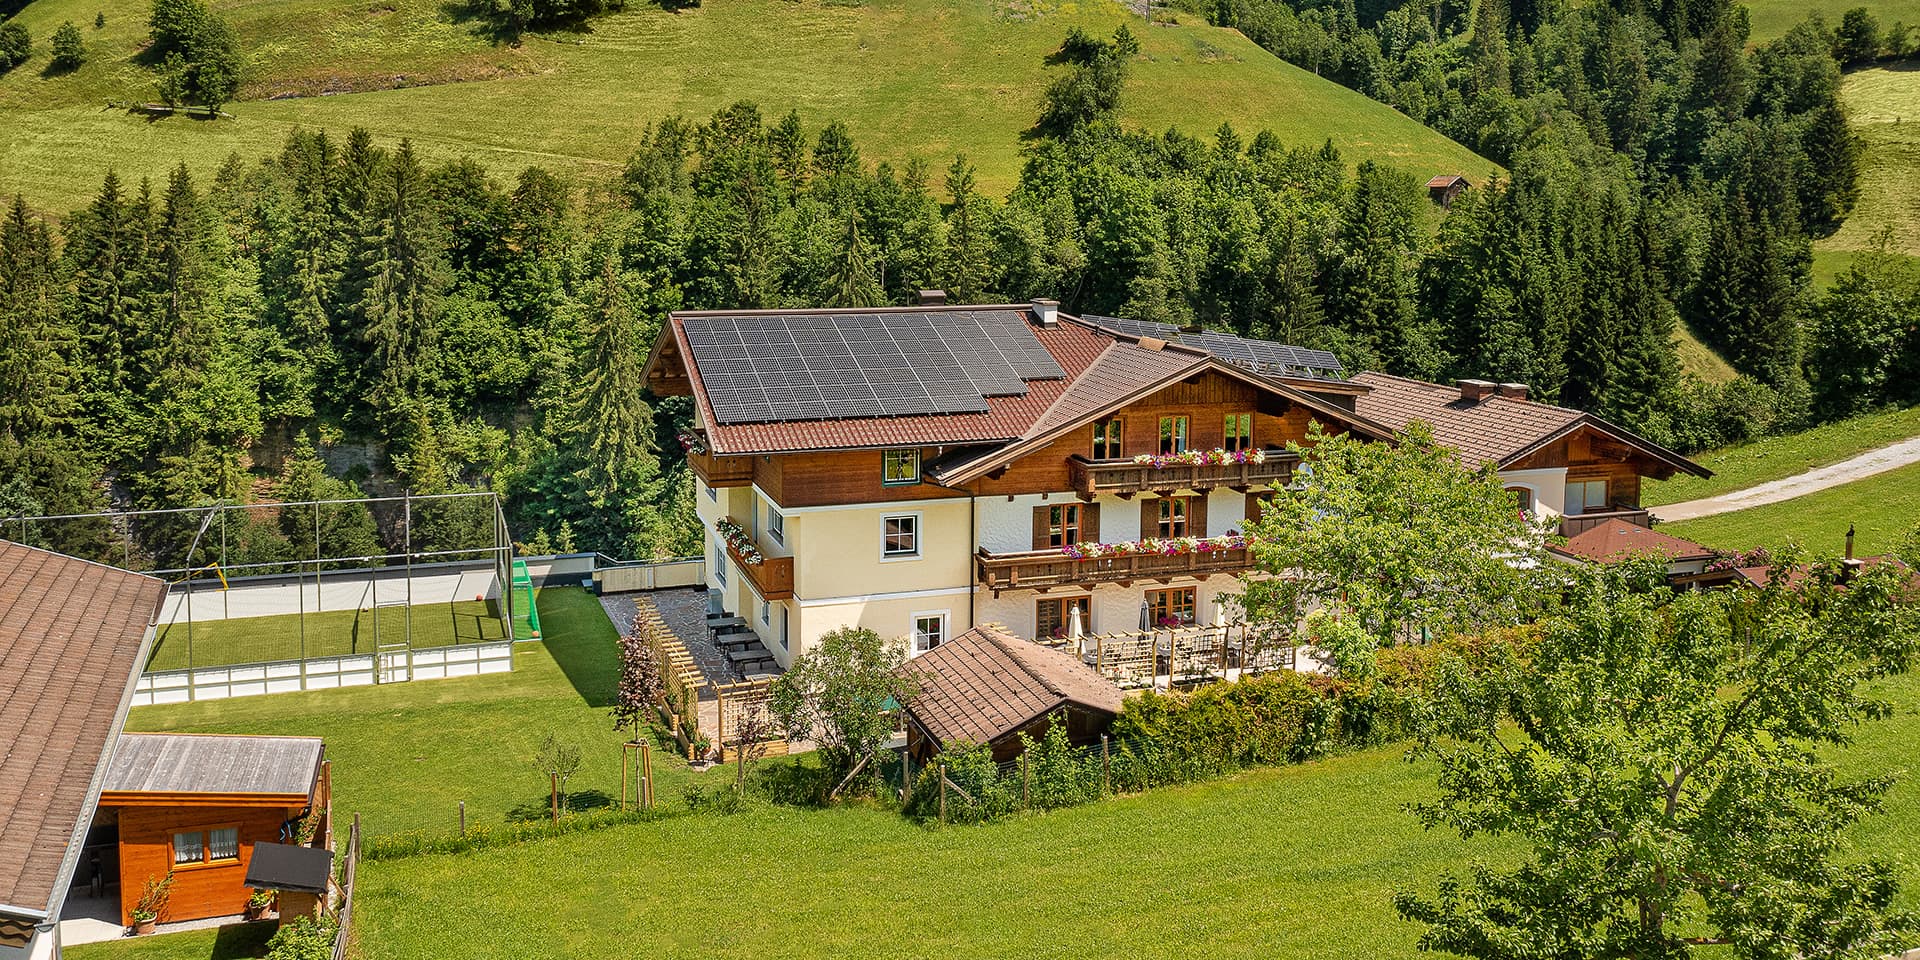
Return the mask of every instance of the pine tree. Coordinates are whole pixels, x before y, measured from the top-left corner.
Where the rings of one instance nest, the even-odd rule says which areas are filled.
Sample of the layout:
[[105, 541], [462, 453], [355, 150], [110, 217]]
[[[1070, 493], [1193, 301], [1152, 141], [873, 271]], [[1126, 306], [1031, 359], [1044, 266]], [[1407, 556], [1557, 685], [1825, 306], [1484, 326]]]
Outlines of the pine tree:
[[988, 220], [992, 206], [977, 190], [974, 169], [964, 155], [957, 155], [946, 173], [945, 186], [951, 199], [947, 213], [946, 266], [943, 283], [952, 300], [959, 303], [981, 302], [987, 288], [992, 264]]
[[210, 359], [216, 273], [214, 228], [183, 164], [170, 173], [168, 188], [154, 225], [151, 247], [154, 266], [154, 307], [141, 334], [132, 366], [136, 377], [149, 388], [150, 395], [163, 396], [179, 391], [192, 382]]
[[147, 259], [148, 210], [140, 202], [123, 196], [121, 183], [115, 172], [109, 171], [97, 196], [86, 209], [69, 219], [64, 254], [71, 282], [71, 305], [68, 312], [74, 318], [89, 361], [88, 382], [95, 391], [112, 392], [126, 389], [129, 355], [146, 303], [151, 275]]
[[862, 226], [863, 217], [857, 206], [850, 206], [840, 214], [841, 230], [841, 244], [829, 279], [830, 291], [828, 306], [843, 307], [873, 307], [885, 303], [885, 294], [874, 271], [873, 251], [865, 236]]
[[1343, 325], [1352, 345], [1351, 362], [1409, 376], [1432, 376], [1441, 360], [1431, 329], [1416, 315], [1413, 260], [1418, 236], [1414, 211], [1419, 201], [1414, 182], [1404, 174], [1368, 161], [1360, 165], [1338, 229], [1326, 273], [1325, 311]]
[[1799, 320], [1802, 294], [1808, 282], [1811, 258], [1808, 240], [1788, 223], [1782, 224], [1769, 212], [1755, 209], [1740, 192], [1710, 203], [1708, 238], [1701, 271], [1689, 300], [1689, 317], [1695, 330], [1709, 331], [1735, 367], [1774, 385], [1798, 378], [1801, 347]]
[[643, 399], [645, 388], [643, 369], [648, 348], [640, 303], [634, 288], [642, 282], [621, 270], [616, 254], [603, 239], [594, 254], [597, 262], [594, 275], [583, 295], [581, 322], [585, 343], [575, 417], [589, 453], [584, 470], [589, 489], [616, 495], [653, 472], [653, 414]]
[[367, 348], [372, 378], [368, 398], [377, 412], [392, 412], [417, 395], [425, 376], [427, 356], [433, 348], [436, 312], [444, 283], [443, 272], [444, 240], [430, 210], [426, 178], [409, 142], [403, 142], [374, 188], [367, 234], [361, 237], [357, 269], [350, 272], [360, 280], [351, 305], [357, 331]]
[[66, 422], [75, 399], [68, 363], [73, 337], [60, 314], [56, 254], [51, 232], [44, 222], [30, 215], [23, 198], [17, 195], [4, 220], [0, 222], [0, 434], [21, 442], [48, 433]]
[[1849, 127], [1836, 91], [1808, 116], [1799, 142], [1808, 167], [1797, 179], [1802, 221], [1814, 236], [1830, 235], [1851, 211], [1858, 195], [1859, 142]]

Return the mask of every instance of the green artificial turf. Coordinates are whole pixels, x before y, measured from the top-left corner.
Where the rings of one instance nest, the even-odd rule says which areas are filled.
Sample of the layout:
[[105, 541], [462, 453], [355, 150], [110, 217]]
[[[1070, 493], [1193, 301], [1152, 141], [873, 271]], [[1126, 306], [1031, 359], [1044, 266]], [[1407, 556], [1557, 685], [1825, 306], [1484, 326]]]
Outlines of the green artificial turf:
[[1845, 548], [1845, 533], [1851, 524], [1857, 529], [1856, 555], [1867, 556], [1889, 552], [1920, 525], [1920, 463], [1881, 473], [1834, 488], [1790, 500], [1707, 517], [1661, 525], [1661, 531], [1722, 550], [1747, 550], [1761, 546], [1772, 548], [1794, 543], [1820, 554], [1838, 556]]
[[[221, 665], [373, 653], [382, 642], [401, 643], [409, 639], [408, 618], [402, 607], [383, 607], [378, 610], [365, 609], [220, 620], [198, 620], [189, 628], [183, 619], [157, 629], [153, 650], [145, 668], [148, 672]], [[416, 649], [503, 639], [507, 631], [493, 603], [485, 601], [460, 601], [448, 604], [424, 604], [411, 607], [411, 643]], [[197, 595], [196, 602], [218, 606], [218, 593]]]
[[143, 6], [111, 8], [103, 31], [91, 27], [98, 4], [82, 0], [33, 0], [19, 17], [39, 39], [68, 18], [82, 25], [95, 59], [72, 75], [47, 76], [44, 41], [32, 61], [0, 78], [0, 193], [20, 192], [56, 212], [76, 208], [92, 197], [110, 165], [126, 177], [159, 177], [179, 162], [208, 175], [230, 154], [272, 156], [292, 129], [366, 127], [385, 142], [408, 136], [440, 159], [472, 155], [504, 177], [536, 162], [568, 174], [616, 174], [646, 126], [676, 112], [701, 119], [735, 100], [754, 100], [771, 119], [796, 108], [810, 129], [843, 119], [869, 160], [925, 159], [941, 170], [959, 152], [979, 165], [982, 189], [1004, 191], [1018, 174], [1023, 132], [1038, 114], [1042, 91], [1052, 75], [1042, 61], [1076, 25], [1104, 35], [1127, 23], [1143, 43], [1122, 110], [1124, 122], [1159, 132], [1173, 125], [1205, 138], [1228, 120], [1246, 135], [1270, 127], [1288, 144], [1316, 146], [1330, 137], [1352, 163], [1372, 157], [1425, 177], [1441, 171], [1483, 178], [1497, 166], [1391, 108], [1277, 59], [1233, 30], [1212, 28], [1190, 13], [1150, 27], [1120, 4], [1010, 0], [726, 0], [671, 12], [640, 3], [576, 32], [530, 37], [518, 48], [491, 45], [449, 0], [218, 0], [212, 5], [232, 21], [248, 58], [243, 101], [228, 107], [235, 120], [148, 119], [107, 104], [154, 99], [152, 70], [137, 60], [145, 34]]
[[234, 924], [214, 929], [155, 935], [63, 947], [63, 956], [69, 960], [234, 960], [259, 957], [265, 953], [265, 944], [275, 931], [275, 924], [268, 922]]
[[1683, 474], [1666, 481], [1647, 481], [1642, 488], [1642, 503], [1647, 506], [1657, 506], [1732, 492], [1847, 460], [1854, 456], [1920, 435], [1920, 406], [1879, 412], [1827, 424], [1798, 433], [1766, 438], [1745, 444], [1696, 455], [1691, 458], [1714, 472], [1714, 477], [1703, 479]]
[[[578, 588], [552, 588], [538, 594], [545, 636], [541, 642], [516, 645], [513, 673], [242, 698], [133, 709], [126, 726], [128, 730], [321, 736], [334, 766], [334, 812], [342, 825], [358, 812], [369, 836], [416, 830], [452, 832], [458, 828], [458, 802], [466, 800], [469, 825], [484, 826], [547, 814], [549, 781], [530, 762], [548, 732], [582, 750], [582, 767], [567, 789], [584, 808], [618, 800], [623, 736], [615, 730], [608, 712], [616, 685], [617, 634], [596, 599]], [[695, 774], [664, 750], [655, 752], [658, 799], [674, 804]]]

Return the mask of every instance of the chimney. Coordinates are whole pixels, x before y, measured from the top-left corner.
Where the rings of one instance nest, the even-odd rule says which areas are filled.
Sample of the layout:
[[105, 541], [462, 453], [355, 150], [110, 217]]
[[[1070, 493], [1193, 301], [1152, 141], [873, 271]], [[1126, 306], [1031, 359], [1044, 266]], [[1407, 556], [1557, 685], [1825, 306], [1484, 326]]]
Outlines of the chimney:
[[1457, 381], [1461, 399], [1470, 402], [1477, 402], [1494, 394], [1497, 388], [1495, 384], [1489, 381], [1474, 379], [1462, 379]]
[[922, 306], [942, 306], [947, 304], [947, 293], [943, 290], [935, 289], [917, 290], [916, 303]]
[[1032, 312], [1037, 323], [1041, 328], [1050, 329], [1057, 327], [1059, 312], [1059, 301], [1050, 299], [1037, 298], [1032, 301]]
[[1499, 383], [1496, 389], [1499, 396], [1519, 400], [1527, 400], [1529, 388], [1525, 383]]

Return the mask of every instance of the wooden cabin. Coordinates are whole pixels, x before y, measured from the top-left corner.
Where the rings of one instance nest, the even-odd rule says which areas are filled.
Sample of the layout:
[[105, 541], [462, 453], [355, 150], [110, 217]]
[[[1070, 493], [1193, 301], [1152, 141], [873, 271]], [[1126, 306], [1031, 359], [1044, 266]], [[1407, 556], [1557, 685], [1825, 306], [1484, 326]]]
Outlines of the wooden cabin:
[[917, 680], [920, 693], [905, 706], [908, 754], [917, 762], [926, 763], [946, 747], [966, 743], [990, 745], [995, 761], [1011, 760], [1022, 752], [1021, 732], [1037, 740], [1064, 714], [1069, 740], [1079, 746], [1098, 742], [1122, 707], [1123, 692], [1073, 655], [1019, 638], [990, 622], [930, 649], [902, 668]]
[[252, 893], [245, 882], [256, 843], [283, 843], [331, 849], [329, 770], [321, 738], [158, 734], [123, 734], [119, 739], [101, 793], [94, 830], [114, 832], [121, 913], [127, 923], [148, 879], [175, 875], [170, 901], [158, 920], [165, 923], [242, 914]]
[[1469, 188], [1470, 184], [1464, 176], [1455, 174], [1451, 175], [1436, 175], [1426, 183], [1431, 201], [1445, 208], [1450, 208], [1451, 204], [1458, 196]]

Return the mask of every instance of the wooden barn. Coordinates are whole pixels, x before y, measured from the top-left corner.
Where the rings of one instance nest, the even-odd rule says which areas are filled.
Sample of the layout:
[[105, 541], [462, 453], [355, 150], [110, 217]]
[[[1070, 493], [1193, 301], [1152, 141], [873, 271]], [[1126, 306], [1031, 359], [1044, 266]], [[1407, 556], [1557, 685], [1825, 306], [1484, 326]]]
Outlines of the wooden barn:
[[966, 743], [990, 745], [996, 762], [1011, 759], [1021, 752], [1020, 732], [1037, 739], [1047, 733], [1054, 717], [1064, 712], [1070, 741], [1082, 745], [1098, 742], [1122, 707], [1123, 692], [1080, 660], [1063, 651], [1024, 640], [991, 623], [966, 632], [915, 658], [901, 669], [917, 678], [920, 693], [905, 706], [908, 755], [925, 763], [947, 746]]
[[119, 739], [100, 796], [94, 830], [114, 833], [122, 917], [128, 922], [147, 880], [174, 875], [171, 898], [159, 921], [172, 922], [242, 914], [252, 893], [245, 882], [256, 844], [276, 843], [331, 849], [329, 769], [319, 738], [158, 734], [123, 734]]
[[1449, 208], [1454, 200], [1469, 188], [1470, 184], [1464, 176], [1453, 174], [1433, 176], [1426, 184], [1431, 201], [1445, 208]]

